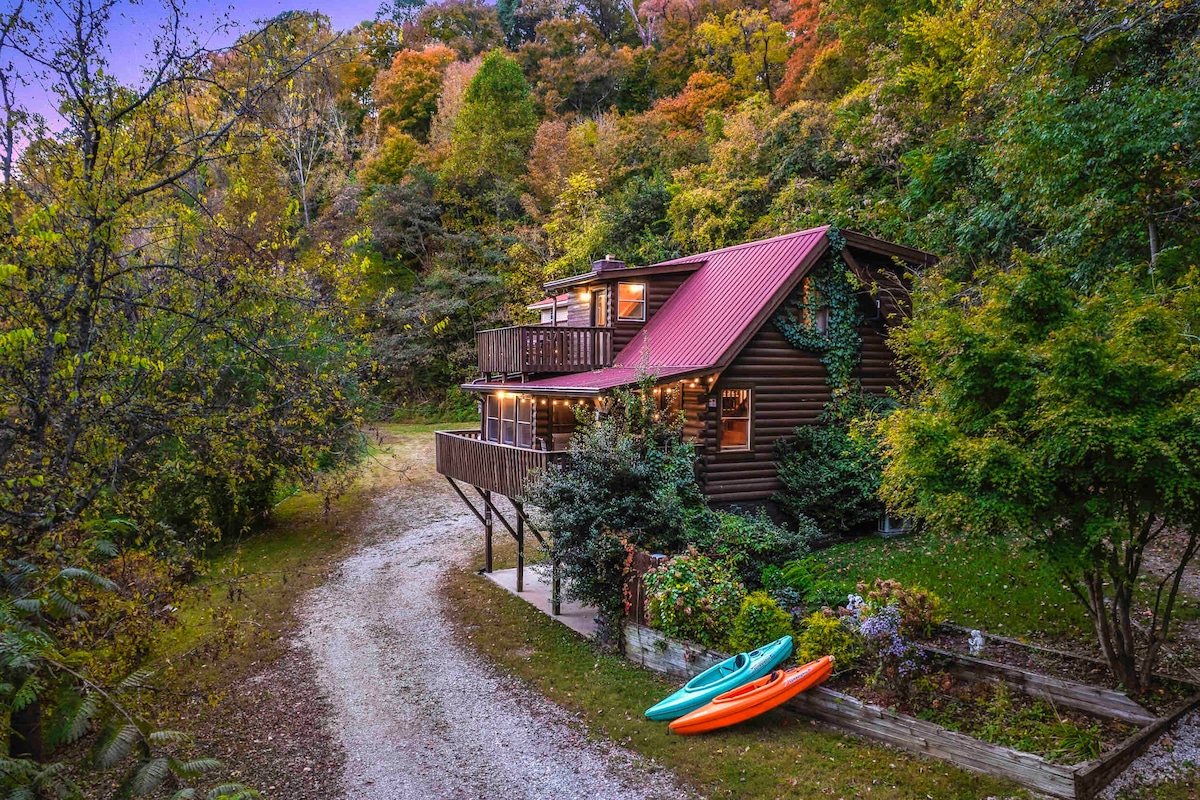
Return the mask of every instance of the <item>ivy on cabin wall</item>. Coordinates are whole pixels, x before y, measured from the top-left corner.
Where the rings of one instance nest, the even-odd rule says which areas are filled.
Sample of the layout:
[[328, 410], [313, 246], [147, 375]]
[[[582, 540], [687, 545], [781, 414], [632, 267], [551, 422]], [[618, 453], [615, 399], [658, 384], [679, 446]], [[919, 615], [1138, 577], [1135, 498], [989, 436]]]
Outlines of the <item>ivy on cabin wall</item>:
[[[855, 293], [862, 287], [841, 256], [846, 240], [834, 226], [826, 233], [830, 241], [831, 257], [809, 273], [808, 280], [815, 291], [806, 293], [803, 283], [783, 305], [774, 320], [775, 326], [792, 346], [817, 353], [826, 369], [826, 380], [836, 399], [847, 393], [856, 382], [854, 374], [861, 360], [861, 339], [858, 329], [863, 322]], [[822, 310], [827, 311], [827, 323], [823, 332], [816, 324]]]

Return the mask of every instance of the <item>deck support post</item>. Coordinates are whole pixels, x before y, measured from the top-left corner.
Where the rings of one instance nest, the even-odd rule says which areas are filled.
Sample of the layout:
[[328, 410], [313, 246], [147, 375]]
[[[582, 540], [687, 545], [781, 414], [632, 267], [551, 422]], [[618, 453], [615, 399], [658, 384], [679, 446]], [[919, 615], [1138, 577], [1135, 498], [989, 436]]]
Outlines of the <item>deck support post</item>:
[[484, 537], [485, 573], [493, 573], [493, 515], [491, 501], [491, 491], [486, 491], [484, 495], [485, 503], [483, 527], [484, 525]]
[[561, 614], [561, 585], [560, 564], [556, 559], [552, 564], [551, 591], [551, 606], [552, 614], [556, 616]]
[[517, 518], [517, 532], [516, 536], [517, 556], [517, 566], [516, 591], [519, 593], [523, 592], [524, 560], [524, 529], [525, 523], [523, 514], [518, 513]]

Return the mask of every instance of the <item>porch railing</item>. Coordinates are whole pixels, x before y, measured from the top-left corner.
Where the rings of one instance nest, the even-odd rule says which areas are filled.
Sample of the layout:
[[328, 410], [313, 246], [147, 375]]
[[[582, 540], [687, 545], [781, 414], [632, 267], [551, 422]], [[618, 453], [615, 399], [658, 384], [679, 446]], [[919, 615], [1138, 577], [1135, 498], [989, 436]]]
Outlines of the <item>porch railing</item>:
[[480, 331], [477, 335], [478, 360], [481, 373], [515, 374], [583, 372], [610, 366], [612, 362], [612, 329], [605, 327], [518, 326]]
[[510, 498], [519, 498], [522, 494], [530, 472], [535, 469], [544, 468], [565, 456], [565, 451], [546, 451], [523, 448], [481, 440], [479, 430], [455, 431], [436, 431], [435, 436], [436, 467], [439, 474], [473, 485], [483, 490], [495, 492]]

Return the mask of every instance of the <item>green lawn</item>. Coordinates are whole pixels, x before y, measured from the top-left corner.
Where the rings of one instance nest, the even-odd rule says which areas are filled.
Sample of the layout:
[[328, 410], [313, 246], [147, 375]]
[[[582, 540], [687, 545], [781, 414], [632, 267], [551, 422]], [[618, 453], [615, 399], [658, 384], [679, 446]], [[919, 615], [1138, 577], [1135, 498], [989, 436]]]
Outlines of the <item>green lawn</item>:
[[1091, 641], [1091, 628], [1085, 612], [1044, 559], [1004, 537], [949, 537], [925, 533], [891, 539], [871, 538], [840, 544], [816, 553], [816, 558], [828, 566], [828, 576], [850, 592], [859, 581], [870, 583], [876, 578], [892, 578], [906, 585], [918, 584], [942, 596], [953, 622], [1008, 636]]
[[501, 668], [525, 680], [551, 700], [582, 715], [594, 735], [610, 739], [672, 769], [707, 796], [750, 798], [968, 798], [1025, 796], [1010, 784], [838, 735], [818, 731], [811, 722], [777, 711], [731, 730], [700, 737], [671, 736], [666, 725], [645, 720], [641, 713], [676, 687], [661, 675], [632, 665], [618, 657], [598, 654], [590, 643], [524, 602], [467, 570], [452, 572], [445, 588], [450, 606], [456, 609], [455, 626], [463, 638]]

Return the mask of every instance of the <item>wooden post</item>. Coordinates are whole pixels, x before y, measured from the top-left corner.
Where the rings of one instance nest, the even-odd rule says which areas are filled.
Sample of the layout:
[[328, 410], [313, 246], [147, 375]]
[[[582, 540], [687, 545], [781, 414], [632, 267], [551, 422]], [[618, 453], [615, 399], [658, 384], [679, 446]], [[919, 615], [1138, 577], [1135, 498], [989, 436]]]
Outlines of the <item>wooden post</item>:
[[517, 534], [516, 538], [517, 552], [517, 570], [516, 589], [518, 593], [523, 592], [524, 552], [524, 514], [517, 513]]
[[485, 551], [485, 572], [489, 574], [493, 572], [493, 515], [491, 505], [491, 491], [486, 491], [485, 496], [484, 521]]
[[553, 561], [552, 566], [551, 603], [552, 614], [557, 616], [561, 614], [561, 588], [560, 565], [558, 561]]

